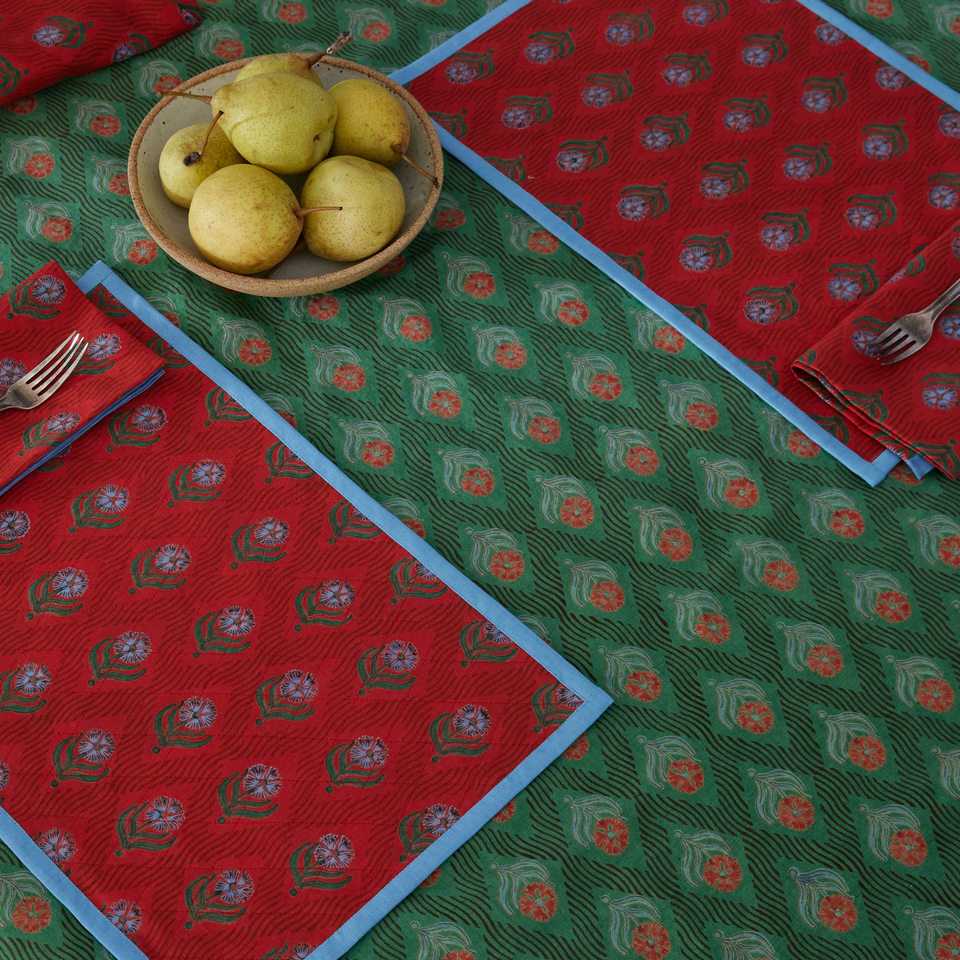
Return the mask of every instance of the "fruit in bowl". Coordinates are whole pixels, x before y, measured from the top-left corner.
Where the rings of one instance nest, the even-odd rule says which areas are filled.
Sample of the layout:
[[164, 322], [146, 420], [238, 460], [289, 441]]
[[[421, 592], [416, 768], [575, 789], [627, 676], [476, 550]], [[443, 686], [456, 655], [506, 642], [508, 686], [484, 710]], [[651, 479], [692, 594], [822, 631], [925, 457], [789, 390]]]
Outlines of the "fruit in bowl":
[[[229, 289], [261, 296], [300, 296], [336, 289], [370, 274], [395, 258], [423, 228], [439, 197], [443, 163], [439, 141], [428, 115], [405, 90], [372, 69], [323, 54], [304, 77], [305, 58], [292, 54], [279, 54], [226, 64], [191, 79], [155, 106], [140, 125], [130, 151], [128, 178], [137, 213], [149, 233], [173, 258], [200, 276]], [[184, 127], [204, 126], [179, 143], [187, 170], [207, 164], [209, 152], [217, 153], [219, 127], [241, 157], [240, 162], [228, 161], [202, 179], [192, 202], [203, 201], [196, 214], [177, 205], [165, 189], [159, 161], [165, 145]], [[328, 133], [332, 169], [377, 166], [377, 175], [357, 182], [356, 174], [333, 179], [341, 184], [339, 196], [324, 192], [322, 203], [306, 190], [319, 154], [323, 165]], [[330, 123], [331, 111], [336, 118], [360, 114], [385, 118], [366, 131], [352, 132], [347, 154], [335, 148], [337, 119]], [[242, 169], [251, 167], [268, 172], [299, 201], [296, 205], [271, 181]], [[222, 239], [212, 242], [199, 224], [218, 220]], [[353, 94], [343, 109], [334, 91], [344, 80]], [[288, 251], [290, 234], [300, 234], [300, 224], [306, 224], [303, 238]], [[254, 202], [262, 188], [274, 202]], [[359, 153], [361, 162], [351, 165], [346, 161]], [[383, 159], [396, 161], [391, 170], [382, 165]], [[398, 149], [384, 156], [384, 144]], [[257, 190], [239, 186], [256, 182]], [[272, 268], [268, 276], [251, 275]]]

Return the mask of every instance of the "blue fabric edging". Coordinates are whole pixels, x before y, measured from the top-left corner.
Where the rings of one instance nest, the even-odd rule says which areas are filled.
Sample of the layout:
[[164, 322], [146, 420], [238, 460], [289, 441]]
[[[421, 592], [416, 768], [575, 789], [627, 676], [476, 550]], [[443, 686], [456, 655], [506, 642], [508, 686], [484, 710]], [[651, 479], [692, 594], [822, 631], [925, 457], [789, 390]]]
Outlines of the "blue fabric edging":
[[[561, 683], [584, 700], [583, 704], [558, 728], [426, 850], [416, 858], [310, 955], [310, 960], [336, 960], [470, 838], [594, 723], [612, 702], [611, 696], [597, 687], [517, 619], [356, 484], [243, 383], [169, 321], [100, 260], [76, 282], [84, 294], [100, 284], [277, 436], [284, 444], [390, 536], [549, 671]], [[121, 933], [36, 845], [11, 816], [0, 806], [0, 837], [48, 890], [118, 960], [149, 960], [144, 953]]]

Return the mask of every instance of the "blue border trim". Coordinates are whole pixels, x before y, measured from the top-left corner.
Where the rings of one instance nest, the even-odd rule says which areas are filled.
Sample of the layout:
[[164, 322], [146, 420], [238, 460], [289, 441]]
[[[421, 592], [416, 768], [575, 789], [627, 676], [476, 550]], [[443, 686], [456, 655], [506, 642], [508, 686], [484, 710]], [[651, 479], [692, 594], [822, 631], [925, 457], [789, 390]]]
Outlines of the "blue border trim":
[[[844, 465], [872, 486], [879, 484], [891, 469], [903, 461], [891, 451], [884, 451], [872, 461], [865, 460], [836, 439], [792, 402], [776, 390], [726, 348], [646, 285], [635, 278], [531, 195], [435, 123], [443, 148], [487, 182], [508, 200], [532, 217], [636, 299], [673, 325], [688, 339], [756, 394], [764, 402], [780, 413]], [[918, 84], [960, 110], [960, 94], [925, 72], [862, 28], [818, 0], [795, 0], [834, 24], [863, 46], [902, 71]], [[390, 75], [397, 82], [406, 84], [474, 41], [485, 32], [527, 4], [531, 0], [508, 0], [504, 4], [408, 66]], [[906, 462], [918, 478], [933, 468], [924, 458], [917, 456]]]
[[[579, 709], [478, 802], [450, 829], [414, 860], [310, 955], [310, 960], [338, 960], [353, 945], [550, 764], [599, 718], [613, 701], [516, 618], [358, 486], [274, 411], [256, 394], [171, 323], [100, 260], [76, 282], [84, 293], [101, 283], [134, 314], [222, 388], [346, 498], [485, 617], [510, 636], [524, 650], [585, 702]], [[0, 835], [25, 865], [101, 944], [119, 960], [148, 960], [41, 851], [10, 815], [0, 806]]]

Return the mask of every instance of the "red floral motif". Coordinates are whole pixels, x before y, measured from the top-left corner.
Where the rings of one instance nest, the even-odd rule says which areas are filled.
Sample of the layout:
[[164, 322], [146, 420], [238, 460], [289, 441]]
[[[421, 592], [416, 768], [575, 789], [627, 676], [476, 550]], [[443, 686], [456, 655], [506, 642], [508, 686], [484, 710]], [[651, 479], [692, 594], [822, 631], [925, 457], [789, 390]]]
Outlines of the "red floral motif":
[[577, 761], [587, 755], [589, 748], [589, 740], [587, 734], [581, 734], [573, 744], [564, 751], [563, 756], [566, 760]]
[[793, 831], [805, 831], [814, 823], [815, 817], [814, 807], [808, 798], [798, 795], [789, 795], [780, 799], [777, 809], [777, 818], [782, 825]]
[[763, 568], [763, 579], [765, 584], [772, 589], [781, 592], [790, 592], [799, 584], [799, 572], [793, 564], [785, 561], [772, 561]]
[[366, 25], [362, 32], [363, 39], [373, 42], [383, 42], [391, 35], [391, 27], [386, 22], [373, 22]]
[[435, 219], [435, 226], [441, 230], [447, 230], [456, 229], [465, 223], [466, 219], [466, 215], [463, 210], [455, 209], [447, 209], [438, 213]]
[[395, 453], [392, 445], [385, 441], [374, 440], [365, 443], [361, 451], [361, 458], [366, 465], [378, 469], [386, 467], [393, 461]]
[[501, 550], [494, 554], [489, 565], [490, 572], [498, 579], [507, 582], [517, 580], [523, 575], [525, 568], [525, 563], [521, 553], [515, 550]]
[[174, 75], [161, 75], [154, 84], [154, 91], [160, 95], [164, 95], [178, 86], [182, 83], [182, 79], [178, 76]]
[[392, 259], [382, 267], [377, 270], [377, 273], [382, 276], [388, 276], [396, 274], [406, 266], [406, 261], [404, 256], [401, 254]]
[[809, 669], [823, 677], [833, 677], [842, 672], [844, 664], [842, 653], [836, 647], [824, 644], [820, 644], [810, 648], [806, 658], [806, 662]]
[[941, 561], [948, 566], [955, 569], [960, 567], [960, 536], [950, 535], [940, 541], [937, 546], [938, 556]]
[[787, 444], [789, 451], [800, 458], [811, 459], [817, 456], [821, 450], [820, 446], [810, 439], [799, 430], [794, 430], [788, 435]]
[[404, 318], [401, 324], [400, 332], [403, 337], [413, 342], [422, 342], [430, 337], [432, 333], [432, 324], [428, 317], [421, 315], [413, 314]]
[[701, 765], [694, 760], [682, 759], [672, 762], [668, 767], [666, 778], [669, 784], [680, 792], [686, 794], [696, 793], [704, 784], [704, 774]]
[[857, 911], [852, 900], [848, 897], [838, 894], [834, 894], [823, 897], [818, 912], [819, 921], [827, 928], [836, 932], [847, 932], [855, 927], [857, 922]]
[[53, 172], [56, 164], [53, 156], [49, 154], [40, 153], [35, 154], [28, 158], [23, 167], [24, 172], [29, 176], [35, 179], [43, 179]]
[[22, 932], [30, 934], [38, 933], [48, 926], [52, 919], [52, 912], [50, 902], [42, 897], [32, 896], [21, 899], [12, 910], [10, 915], [15, 927]]
[[643, 702], [652, 702], [660, 696], [662, 689], [662, 682], [656, 673], [646, 670], [638, 670], [628, 676], [625, 683], [625, 692], [633, 699]]
[[494, 822], [502, 823], [512, 819], [516, 812], [516, 804], [515, 800], [511, 800], [499, 811], [493, 817]]
[[126, 258], [132, 263], [139, 266], [144, 266], [152, 263], [158, 253], [158, 246], [153, 240], [144, 238], [136, 241], [131, 245]]
[[722, 893], [735, 891], [741, 884], [743, 874], [738, 862], [735, 858], [724, 854], [718, 854], [708, 858], [703, 871], [703, 878], [710, 887]]
[[732, 506], [739, 509], [746, 509], [755, 505], [759, 498], [759, 492], [755, 482], [746, 478], [732, 478], [726, 485], [724, 495], [727, 502]]
[[90, 125], [91, 131], [98, 136], [107, 137], [111, 137], [117, 134], [121, 128], [121, 122], [118, 117], [111, 115], [100, 115], [93, 118]]
[[441, 868], [438, 867], [428, 875], [428, 877], [419, 884], [419, 888], [431, 887], [439, 881], [441, 873]]
[[833, 512], [830, 517], [830, 528], [832, 532], [846, 539], [854, 539], [858, 537], [864, 532], [865, 524], [862, 515], [856, 510], [844, 508]]
[[493, 491], [495, 484], [494, 474], [490, 470], [483, 468], [472, 468], [464, 472], [459, 485], [465, 492], [476, 497], [484, 497]]
[[590, 603], [597, 609], [608, 612], [613, 612], [620, 609], [626, 600], [623, 589], [615, 581], [600, 581], [592, 586], [589, 597]]
[[467, 294], [475, 299], [483, 299], [492, 295], [496, 289], [496, 284], [494, 278], [490, 274], [483, 272], [476, 272], [468, 276], [464, 282], [464, 290]]
[[701, 430], [711, 430], [718, 424], [719, 420], [718, 412], [714, 406], [701, 402], [697, 402], [689, 405], [686, 410], [685, 417], [686, 421], [692, 426]]
[[238, 358], [246, 365], [259, 366], [268, 362], [272, 354], [272, 350], [268, 341], [259, 337], [250, 337], [241, 342], [237, 349]]
[[772, 728], [774, 721], [774, 715], [769, 705], [758, 701], [750, 701], [740, 706], [737, 711], [737, 722], [740, 727], [752, 734], [759, 735], [765, 734]]
[[571, 300], [563, 301], [558, 309], [557, 314], [558, 319], [567, 326], [577, 327], [583, 325], [589, 319], [590, 313], [587, 304], [580, 300], [573, 299]]
[[467, 950], [460, 950], [458, 949], [445, 954], [439, 960], [476, 960], [476, 956]]
[[542, 882], [533, 882], [522, 889], [518, 897], [519, 906], [522, 913], [531, 919], [540, 922], [546, 921], [553, 917], [557, 908], [557, 899], [555, 889]]
[[889, 18], [894, 15], [895, 11], [893, 0], [867, 0], [865, 7], [865, 13], [876, 18], [884, 19]]
[[933, 678], [927, 678], [920, 683], [916, 696], [917, 701], [924, 707], [932, 712], [943, 713], [951, 709], [955, 701], [955, 694], [950, 684], [944, 680]]
[[650, 475], [658, 469], [660, 461], [658, 456], [654, 450], [645, 446], [635, 446], [628, 450], [624, 461], [627, 468], [637, 475]]
[[904, 464], [899, 464], [890, 471], [889, 476], [899, 482], [909, 486], [916, 486], [921, 483], [921, 479], [916, 477]]
[[532, 419], [527, 429], [528, 435], [539, 443], [546, 445], [551, 444], [560, 438], [561, 434], [561, 428], [559, 423], [555, 418], [544, 416], [537, 416]]
[[884, 591], [878, 594], [874, 606], [875, 612], [884, 619], [892, 623], [901, 623], [907, 620], [911, 613], [911, 605], [906, 596], [898, 591]]
[[593, 840], [596, 846], [601, 852], [614, 856], [620, 855], [629, 846], [629, 833], [627, 824], [619, 818], [609, 817], [598, 821], [593, 830]]
[[621, 378], [615, 374], [605, 373], [597, 373], [591, 379], [589, 385], [589, 392], [598, 399], [606, 401], [611, 401], [616, 399], [621, 395], [623, 387]]
[[683, 335], [672, 326], [667, 325], [660, 328], [654, 333], [653, 340], [655, 348], [665, 353], [674, 355], [679, 353], [684, 349], [685, 343], [685, 339]]
[[936, 943], [936, 960], [956, 960], [960, 955], [960, 934], [951, 934], [940, 935]]
[[527, 241], [527, 247], [533, 252], [540, 255], [549, 255], [555, 252], [559, 247], [559, 240], [553, 235], [545, 230], [540, 230], [532, 233]]
[[361, 366], [354, 364], [342, 364], [335, 369], [331, 378], [332, 385], [345, 392], [357, 392], [365, 385], [366, 379], [365, 372]]
[[225, 39], [220, 41], [215, 45], [214, 50], [215, 55], [220, 59], [230, 61], [238, 59], [244, 55], [244, 46], [239, 40], [229, 39]]
[[910, 829], [902, 829], [893, 835], [890, 842], [889, 851], [892, 857], [905, 866], [910, 867], [918, 866], [926, 860], [928, 852], [927, 844], [923, 836], [918, 831]]
[[112, 176], [108, 182], [108, 189], [117, 196], [130, 196], [130, 190], [126, 173], [117, 173]]
[[284, 22], [294, 24], [302, 22], [307, 17], [307, 12], [303, 5], [299, 3], [283, 3], [277, 13], [278, 19]]
[[724, 615], [709, 612], [700, 615], [694, 623], [694, 632], [698, 637], [712, 644], [720, 644], [725, 642], [731, 637], [731, 626], [728, 619]]
[[594, 519], [594, 507], [588, 498], [580, 496], [566, 498], [561, 504], [559, 513], [561, 521], [565, 524], [575, 529], [582, 529], [588, 526]]
[[35, 96], [27, 96], [13, 100], [7, 105], [7, 109], [12, 113], [19, 115], [26, 115], [34, 111], [37, 105], [37, 101]]
[[41, 232], [44, 237], [53, 242], [63, 242], [69, 239], [73, 231], [73, 226], [70, 219], [62, 217], [54, 217], [46, 220], [41, 228]]
[[872, 735], [862, 735], [853, 738], [848, 745], [847, 754], [852, 762], [863, 769], [869, 771], [874, 771], [881, 768], [884, 764], [886, 759], [885, 747], [880, 739]]
[[309, 301], [307, 309], [310, 316], [319, 320], [329, 320], [336, 316], [340, 310], [340, 305], [338, 300], [331, 296], [323, 295], [314, 297]]
[[631, 943], [636, 954], [643, 960], [662, 960], [669, 954], [671, 947], [670, 939], [667, 931], [661, 924], [649, 922], [640, 925], [634, 929]]
[[497, 365], [504, 369], [513, 370], [522, 368], [527, 363], [527, 352], [521, 344], [517, 343], [506, 343], [498, 346], [494, 353], [494, 360]]
[[430, 398], [428, 405], [428, 409], [437, 416], [443, 419], [454, 419], [462, 410], [462, 399], [455, 391], [447, 390], [441, 390], [434, 393]]
[[691, 556], [693, 549], [693, 543], [692, 538], [686, 530], [681, 528], [672, 528], [662, 531], [659, 540], [659, 548], [662, 555], [675, 562], [682, 562]]

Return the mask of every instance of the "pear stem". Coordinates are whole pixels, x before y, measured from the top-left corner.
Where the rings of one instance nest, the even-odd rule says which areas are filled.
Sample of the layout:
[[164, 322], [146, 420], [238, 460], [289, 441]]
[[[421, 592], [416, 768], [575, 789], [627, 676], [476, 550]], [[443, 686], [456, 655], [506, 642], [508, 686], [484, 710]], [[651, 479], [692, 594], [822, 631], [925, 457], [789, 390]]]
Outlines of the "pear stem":
[[224, 111], [218, 111], [218, 112], [208, 127], [196, 151], [184, 157], [184, 165], [191, 166], [200, 160], [207, 145], [208, 140], [214, 127], [222, 116]]
[[302, 252], [306, 249], [306, 242], [301, 235], [292, 250], [283, 259], [268, 270], [264, 275], [264, 279], [268, 279], [288, 260], [292, 257]]
[[307, 66], [311, 68], [325, 56], [332, 56], [339, 52], [345, 45], [353, 39], [353, 34], [349, 31], [342, 31], [332, 44], [324, 51], [306, 58]]
[[439, 187], [440, 183], [437, 177], [429, 173], [422, 168], [408, 157], [405, 153], [401, 152], [400, 155], [403, 160], [433, 183], [435, 187]]
[[341, 206], [318, 206], [320, 207], [306, 208], [301, 208], [293, 211], [297, 217], [302, 218], [313, 212], [324, 211], [340, 211], [344, 208]]
[[196, 100], [204, 103], [210, 105], [213, 97], [199, 95], [176, 91], [171, 91], [162, 95], [166, 96], [179, 97]]

